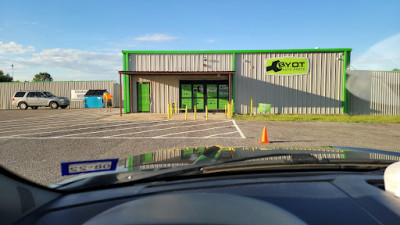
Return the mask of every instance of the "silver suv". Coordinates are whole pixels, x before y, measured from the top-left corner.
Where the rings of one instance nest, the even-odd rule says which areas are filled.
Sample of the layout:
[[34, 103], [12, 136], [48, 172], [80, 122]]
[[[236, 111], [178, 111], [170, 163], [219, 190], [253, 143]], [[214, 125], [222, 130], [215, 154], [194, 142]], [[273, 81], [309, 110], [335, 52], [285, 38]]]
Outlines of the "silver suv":
[[14, 96], [12, 99], [12, 105], [18, 107], [22, 110], [26, 110], [29, 106], [33, 109], [37, 109], [39, 107], [51, 107], [52, 109], [56, 109], [60, 106], [63, 110], [64, 109], [70, 105], [70, 102], [68, 98], [64, 97], [57, 97], [55, 96], [51, 93], [46, 91], [26, 90], [24, 91], [20, 91], [14, 94]]

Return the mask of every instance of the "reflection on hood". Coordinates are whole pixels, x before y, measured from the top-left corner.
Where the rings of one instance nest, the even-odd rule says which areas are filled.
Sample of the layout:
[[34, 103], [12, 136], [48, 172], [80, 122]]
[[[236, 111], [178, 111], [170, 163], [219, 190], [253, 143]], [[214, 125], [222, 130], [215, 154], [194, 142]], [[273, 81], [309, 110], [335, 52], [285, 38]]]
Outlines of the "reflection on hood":
[[400, 153], [366, 149], [349, 149], [338, 147], [324, 147], [316, 149], [286, 148], [274, 148], [262, 147], [250, 148], [246, 147], [234, 148], [226, 148], [219, 146], [203, 147], [179, 149], [172, 149], [153, 152], [130, 157], [124, 160], [120, 160], [119, 168], [131, 171], [141, 171], [166, 168], [177, 167], [188, 165], [210, 165], [217, 163], [232, 161], [239, 161], [244, 158], [246, 162], [253, 162], [262, 161], [266, 163], [274, 163], [285, 164], [285, 162], [307, 163], [316, 162], [335, 162], [386, 161], [391, 162], [400, 161]]

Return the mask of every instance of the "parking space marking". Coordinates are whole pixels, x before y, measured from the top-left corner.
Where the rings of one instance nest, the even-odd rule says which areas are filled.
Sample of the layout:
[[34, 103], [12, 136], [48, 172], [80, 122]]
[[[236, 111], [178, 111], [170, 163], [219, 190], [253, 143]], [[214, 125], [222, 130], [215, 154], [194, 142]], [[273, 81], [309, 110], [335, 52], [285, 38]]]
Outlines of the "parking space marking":
[[235, 125], [228, 125], [230, 126], [216, 127], [203, 129], [197, 130], [187, 131], [175, 133], [162, 135], [156, 136], [153, 138], [165, 137], [173, 135], [188, 133], [203, 131], [217, 129], [231, 127]]
[[[63, 135], [53, 137], [49, 137], [52, 138], [69, 137], [71, 136], [80, 135], [92, 134], [106, 132], [118, 131], [125, 130], [141, 128], [146, 127], [150, 127], [163, 126], [171, 124], [177, 124], [175, 123], [169, 123], [165, 124], [159, 124], [150, 126], [146, 126], [132, 127], [118, 129], [108, 130], [97, 131], [82, 133], [75, 134]], [[145, 123], [137, 123], [140, 124], [147, 124]], [[159, 122], [166, 121], [164, 120], [163, 120]], [[150, 123], [152, 122], [148, 122], [146, 123]]]
[[[89, 119], [85, 119], [69, 120], [64, 122], [48, 121], [47, 121], [48, 123], [42, 125], [38, 125], [34, 124], [37, 122], [32, 122], [16, 125], [12, 126], [8, 126], [4, 128], [1, 129], [6, 131], [1, 131], [0, 133], [12, 132], [15, 128], [21, 128], [21, 129], [25, 130], [24, 127], [25, 126], [33, 125], [37, 128], [46, 127], [52, 127], [48, 125], [52, 125], [56, 124], [58, 125], [76, 123], [74, 122], [79, 122], [83, 121], [87, 123], [82, 123], [84, 124], [95, 123], [98, 118], [97, 118], [92, 122], [87, 122]], [[78, 126], [83, 124], [77, 124], [72, 126]], [[12, 130], [12, 131], [8, 131], [8, 130]], [[114, 121], [117, 122], [119, 121]], [[22, 128], [20, 127], [22, 126]]]
[[207, 136], [204, 136], [204, 138], [208, 138], [222, 135], [226, 135], [236, 133], [238, 133], [238, 131], [234, 131], [232, 132], [225, 133], [219, 134], [215, 134]]
[[56, 114], [49, 115], [37, 116], [33, 117], [29, 117], [21, 119], [8, 120], [0, 121], [0, 123], [15, 122], [21, 121], [23, 120], [27, 120], [32, 119], [30, 120], [37, 118], [41, 118], [56, 117], [61, 115], [61, 116], [66, 114], [67, 115], [78, 115], [82, 114], [83, 115], [87, 113], [85, 112], [91, 112], [94, 110], [89, 110], [91, 111], [81, 111], [77, 113], [73, 112], [68, 112]]
[[[24, 129], [24, 128], [17, 130], [14, 129], [14, 130], [1, 131], [0, 133], [21, 132], [20, 131], [26, 132], [25, 131], [43, 130], [44, 129], [59, 129], [60, 126], [58, 127], [43, 125], [35, 126], [40, 128], [28, 129]], [[122, 123], [127, 121], [114, 121], [100, 122], [92, 121], [94, 122], [82, 123], [74, 125], [66, 126], [62, 126], [62, 128], [71, 127], [81, 126], [88, 125], [102, 124], [113, 123], [118, 123], [116, 122]], [[70, 124], [73, 122], [80, 122], [78, 121], [70, 121], [66, 122], [61, 124]], [[56, 123], [57, 125], [61, 125], [59, 124], [61, 123]], [[43, 127], [44, 126], [46, 127]]]
[[[67, 139], [150, 139], [158, 139], [162, 138], [171, 139], [196, 139], [219, 138], [232, 138], [236, 139], [241, 137], [245, 138], [239, 127], [237, 125], [234, 120], [214, 121], [201, 122], [199, 121], [183, 121], [163, 120], [127, 122], [127, 120], [120, 121], [116, 121], [90, 122], [79, 124], [72, 124], [78, 121], [68, 121], [67, 123], [72, 125], [58, 128], [49, 126], [22, 130], [4, 131], [0, 132], [3, 133], [29, 131], [48, 129], [57, 129], [51, 131], [34, 133], [33, 136], [27, 136], [33, 134], [17, 134], [0, 137], [1, 139], [5, 139], [9, 138], [34, 140]], [[208, 125], [213, 126], [208, 128], [185, 131], [173, 132], [165, 134], [159, 133], [153, 136], [140, 135], [142, 137], [134, 136], [133, 135], [177, 129], [186, 128], [193, 128]], [[187, 135], [181, 135], [197, 132], [201, 135], [201, 132], [219, 129], [231, 128], [236, 127], [235, 131], [229, 130], [225, 133], [209, 134], [210, 135], [203, 134], [203, 136], [197, 137], [191, 137]], [[100, 135], [99, 137], [81, 136], [84, 135], [99, 134], [99, 133], [120, 131], [133, 130], [136, 129], [142, 129], [134, 132], [125, 133], [118, 133], [114, 135], [104, 136]], [[64, 132], [72, 132], [77, 131], [77, 133], [54, 136], [53, 134]], [[235, 135], [235, 137], [229, 136], [224, 137], [224, 135], [234, 134], [236, 133], [240, 134], [240, 137]], [[147, 129], [150, 128], [159, 127], [162, 126], [168, 126], [160, 129]], [[133, 125], [137, 125], [139, 126], [118, 128], [118, 126], [131, 126]], [[64, 129], [67, 128], [71, 128], [83, 125], [85, 127], [70, 129]], [[50, 134], [46, 137], [35, 136], [42, 135], [45, 134]], [[104, 128], [104, 130], [95, 130], [100, 128]], [[88, 132], [79, 132], [84, 130], [88, 130]], [[227, 123], [233, 123], [229, 125], [223, 125]], [[174, 135], [178, 135], [180, 137], [174, 137]]]
[[235, 120], [232, 120], [232, 121], [234, 125], [238, 131], [241, 137], [242, 138], [246, 138], [241, 130], [236, 123]]
[[[211, 137], [163, 137], [108, 137], [104, 136], [106, 137], [61, 137], [56, 139], [69, 139], [73, 140], [78, 139], [76, 140], [95, 139], [99, 140], [114, 139], [128, 139], [126, 140], [133, 139], [209, 139], [207, 138], [214, 139], [236, 139], [239, 137], [217, 137], [219, 136]], [[36, 140], [49, 140], [53, 138], [45, 137], [10, 137], [13, 139], [17, 139]], [[4, 137], [0, 137], [0, 139], [2, 138]]]
[[80, 122], [86, 122], [89, 120], [97, 120], [103, 118], [101, 117], [89, 116], [91, 117], [84, 117], [73, 119], [60, 118], [54, 119], [41, 120], [33, 121], [26, 121], [22, 123], [14, 124], [1, 124], [2, 128], [7, 129], [12, 129], [20, 127], [34, 125], [36, 126], [36, 124], [50, 125], [63, 123]]
[[[179, 126], [174, 126], [176, 127], [172, 127], [160, 129], [146, 130], [144, 131], [134, 132], [126, 134], [121, 134], [109, 136], [112, 137], [122, 136], [135, 134], [149, 132], [154, 131], [169, 130], [169, 129], [182, 128]], [[201, 123], [203, 124], [199, 124], [187, 126], [185, 127], [192, 127], [206, 125], [211, 124], [209, 123]], [[227, 122], [230, 122], [228, 121], [225, 121], [221, 122], [212, 123], [215, 124]]]
[[[18, 125], [22, 125], [27, 123], [38, 122], [54, 121], [61, 120], [76, 120], [91, 119], [95, 117], [96, 117], [100, 118], [104, 116], [100, 114], [92, 114], [87, 113], [83, 114], [72, 114], [54, 117], [50, 117], [49, 115], [50, 118], [47, 117], [38, 119], [32, 119], [28, 121], [20, 121], [19, 120]], [[15, 122], [11, 123], [13, 124], [3, 124], [6, 125], [13, 125], [17, 123]]]
[[[139, 124], [152, 123], [161, 122], [163, 121], [150, 121], [152, 122], [136, 123], [132, 123], [118, 124], [105, 126], [93, 127], [87, 127], [72, 129], [60, 130], [44, 132], [39, 133], [35, 133], [35, 135], [49, 134], [54, 133], [75, 131], [80, 130], [91, 129], [106, 128], [118, 126], [125, 126]], [[76, 134], [64, 135], [57, 136], [57, 137], [75, 135], [80, 135], [80, 133]], [[17, 135], [11, 135], [14, 136], [19, 136], [32, 135], [30, 134], [21, 134]], [[109, 131], [108, 129], [107, 131]]]

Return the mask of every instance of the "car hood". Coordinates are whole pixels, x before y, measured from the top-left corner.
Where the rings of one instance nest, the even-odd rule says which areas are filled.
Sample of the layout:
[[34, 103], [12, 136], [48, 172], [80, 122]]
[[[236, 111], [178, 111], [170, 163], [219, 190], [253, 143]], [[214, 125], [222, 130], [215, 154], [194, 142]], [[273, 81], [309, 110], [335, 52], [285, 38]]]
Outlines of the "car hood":
[[155, 171], [172, 169], [177, 170], [196, 167], [204, 167], [222, 164], [233, 162], [240, 162], [246, 164], [258, 163], [280, 165], [299, 164], [338, 163], [336, 164], [353, 163], [374, 164], [389, 165], [394, 162], [400, 161], [400, 153], [375, 149], [332, 146], [326, 146], [318, 148], [290, 148], [248, 147], [226, 148], [219, 146], [201, 147], [178, 149], [171, 149], [152, 152], [135, 155], [123, 159], [119, 159], [116, 167], [111, 171], [106, 171], [86, 174], [78, 176], [50, 185], [51, 188], [57, 188], [79, 180], [99, 176], [105, 176], [110, 175], [114, 177], [121, 173], [130, 172], [134, 176], [145, 177]]

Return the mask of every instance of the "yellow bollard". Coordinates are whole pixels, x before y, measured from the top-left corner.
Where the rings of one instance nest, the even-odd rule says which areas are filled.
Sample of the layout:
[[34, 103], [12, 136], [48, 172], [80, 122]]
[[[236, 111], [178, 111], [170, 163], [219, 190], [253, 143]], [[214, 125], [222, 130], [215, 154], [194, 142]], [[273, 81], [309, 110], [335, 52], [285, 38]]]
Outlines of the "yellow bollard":
[[186, 104], [185, 111], [185, 120], [187, 120], [188, 108], [188, 106]]
[[229, 103], [225, 106], [227, 106], [227, 116], [229, 119], [230, 113], [230, 104]]
[[170, 106], [168, 103], [167, 111], [168, 119], [170, 119], [170, 108], [169, 110]]
[[251, 110], [249, 111], [251, 111], [250, 115], [253, 115], [253, 98], [251, 98]]
[[174, 104], [174, 113], [177, 114], [177, 105], [175, 101]]
[[230, 118], [234, 117], [233, 116], [233, 112], [234, 106], [233, 98], [231, 101], [232, 102], [231, 105], [231, 113]]
[[206, 114], [206, 120], [208, 120], [208, 109], [206, 104], [205, 108]]
[[225, 119], [227, 119], [227, 105], [224, 106], [225, 112]]
[[197, 112], [197, 107], [198, 106], [194, 105], [194, 120], [196, 120]]

